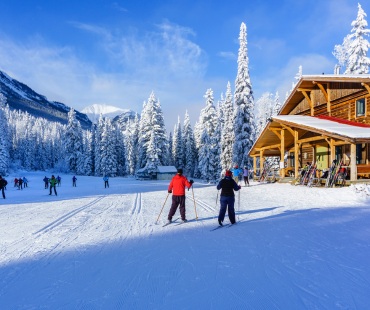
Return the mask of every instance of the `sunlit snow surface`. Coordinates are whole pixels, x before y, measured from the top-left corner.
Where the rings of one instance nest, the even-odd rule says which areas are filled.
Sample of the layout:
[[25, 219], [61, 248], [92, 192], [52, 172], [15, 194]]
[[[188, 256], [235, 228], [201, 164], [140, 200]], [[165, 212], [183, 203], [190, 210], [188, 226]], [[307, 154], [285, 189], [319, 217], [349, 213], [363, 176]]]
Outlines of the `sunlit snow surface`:
[[[196, 180], [193, 191], [187, 191], [187, 219], [193, 220], [197, 211], [198, 220], [179, 225], [174, 224], [164, 227], [171, 202], [171, 194], [166, 201], [168, 181], [140, 181], [130, 178], [110, 178], [110, 188], [105, 189], [102, 178], [77, 176], [77, 187], [72, 187], [72, 175], [62, 175], [62, 184], [57, 188], [58, 196], [50, 196], [42, 181], [45, 174], [35, 173], [24, 173], [30, 181], [28, 189], [16, 190], [11, 181], [16, 175], [9, 175], [5, 201], [0, 196], [0, 309], [368, 309], [370, 305], [370, 210], [365, 188], [358, 192], [352, 188], [310, 188], [285, 184], [268, 184], [253, 182], [236, 194], [237, 225], [212, 231], [216, 226], [219, 206], [216, 187]], [[166, 200], [157, 225], [155, 223]]]

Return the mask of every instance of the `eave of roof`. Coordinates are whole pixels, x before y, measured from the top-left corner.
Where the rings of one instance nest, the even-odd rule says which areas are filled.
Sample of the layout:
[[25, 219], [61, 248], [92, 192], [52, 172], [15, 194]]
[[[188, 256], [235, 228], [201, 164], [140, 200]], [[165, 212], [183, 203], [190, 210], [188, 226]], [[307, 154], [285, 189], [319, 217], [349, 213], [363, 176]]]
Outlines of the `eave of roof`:
[[313, 82], [320, 83], [327, 83], [332, 82], [341, 83], [339, 82], [348, 83], [370, 83], [370, 74], [354, 75], [349, 75], [337, 74], [326, 75], [302, 75], [300, 79], [287, 98], [281, 109], [279, 114], [285, 115], [290, 113], [290, 112], [300, 101], [304, 99], [304, 94], [298, 89], [304, 89], [308, 90], [318, 88]]

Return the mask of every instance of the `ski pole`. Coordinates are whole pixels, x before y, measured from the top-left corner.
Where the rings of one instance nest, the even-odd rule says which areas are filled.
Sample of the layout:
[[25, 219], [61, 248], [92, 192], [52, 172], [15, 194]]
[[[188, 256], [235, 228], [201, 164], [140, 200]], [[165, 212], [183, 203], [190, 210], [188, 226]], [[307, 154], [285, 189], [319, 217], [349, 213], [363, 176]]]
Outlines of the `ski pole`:
[[219, 191], [217, 191], [216, 201], [216, 205], [215, 209], [217, 210], [217, 206], [218, 200]]
[[240, 212], [240, 195], [241, 187], [238, 192], [238, 221], [240, 218], [239, 214]]
[[157, 220], [156, 220], [155, 224], [157, 224], [159, 218], [162, 212], [168, 198], [170, 194], [169, 192], [162, 207], [159, 215], [158, 216]]
[[192, 187], [191, 185], [193, 198], [195, 211], [196, 217], [196, 219], [198, 219], [196, 207], [195, 197], [194, 196], [193, 185]]

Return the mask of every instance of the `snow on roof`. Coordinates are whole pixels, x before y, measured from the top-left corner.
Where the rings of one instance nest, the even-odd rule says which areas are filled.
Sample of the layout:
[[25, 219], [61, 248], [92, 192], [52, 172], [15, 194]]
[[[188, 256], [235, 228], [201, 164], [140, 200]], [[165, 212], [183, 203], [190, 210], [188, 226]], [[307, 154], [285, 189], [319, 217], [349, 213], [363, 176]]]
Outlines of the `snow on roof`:
[[363, 138], [366, 139], [370, 139], [370, 127], [362, 127], [360, 123], [358, 127], [352, 121], [352, 124], [345, 124], [330, 120], [310, 116], [294, 115], [279, 115], [272, 118], [278, 120], [294, 123], [315, 129], [317, 129], [331, 133], [340, 135], [355, 139]]
[[158, 173], [177, 173], [177, 170], [175, 166], [158, 166], [157, 169]]

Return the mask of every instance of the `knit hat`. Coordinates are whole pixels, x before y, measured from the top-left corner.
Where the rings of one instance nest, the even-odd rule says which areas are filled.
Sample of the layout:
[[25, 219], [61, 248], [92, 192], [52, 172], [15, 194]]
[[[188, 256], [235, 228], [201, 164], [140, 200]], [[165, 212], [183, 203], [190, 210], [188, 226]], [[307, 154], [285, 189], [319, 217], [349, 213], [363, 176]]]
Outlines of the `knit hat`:
[[183, 169], [179, 168], [178, 170], [177, 168], [177, 173], [181, 175], [183, 174]]
[[232, 176], [232, 172], [230, 170], [226, 170], [225, 175], [226, 176], [231, 177]]

